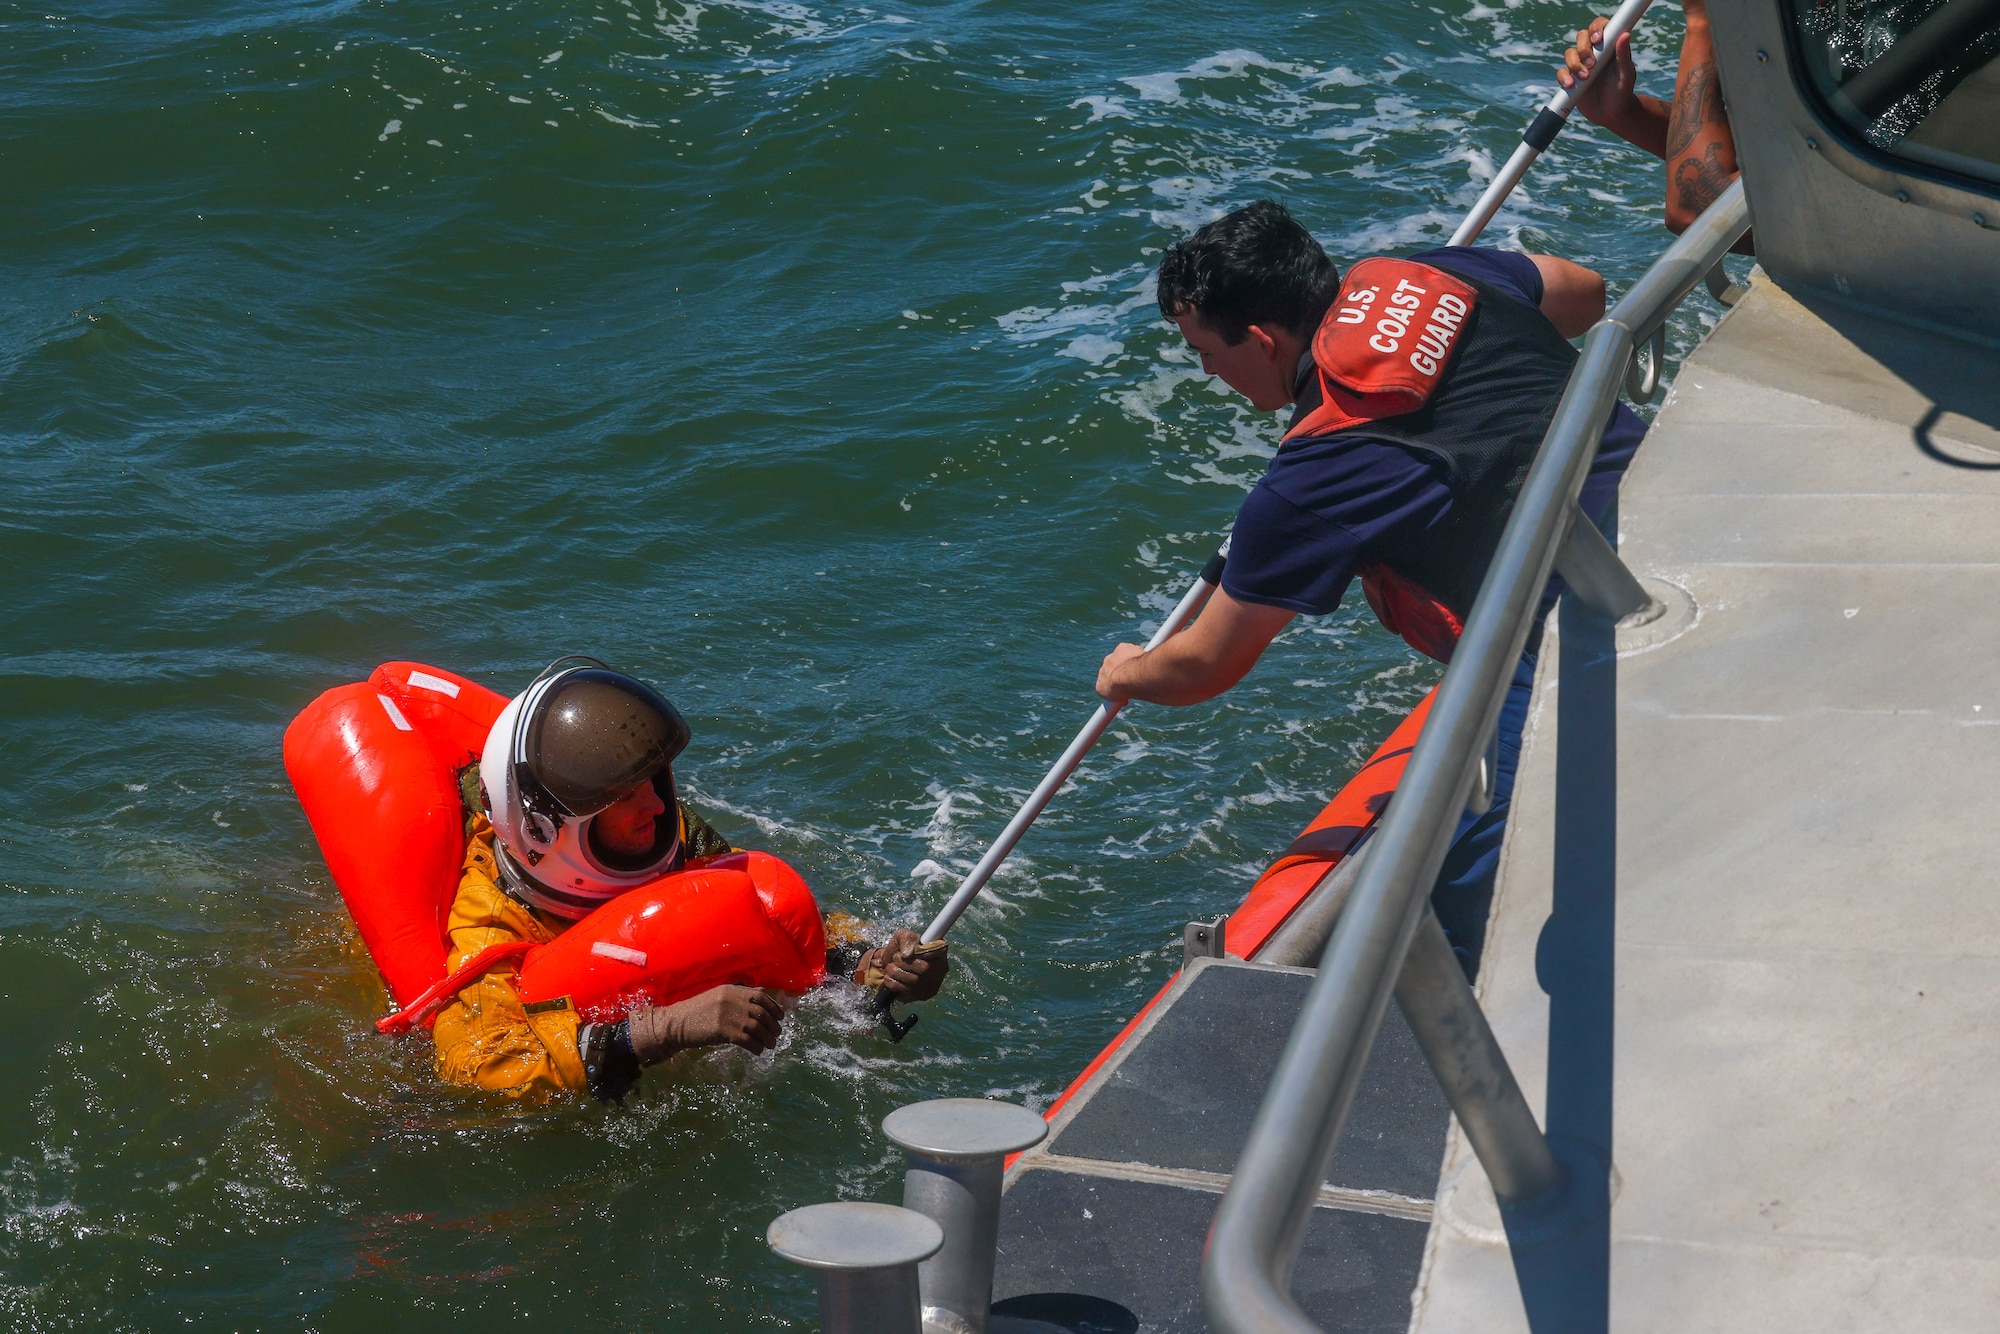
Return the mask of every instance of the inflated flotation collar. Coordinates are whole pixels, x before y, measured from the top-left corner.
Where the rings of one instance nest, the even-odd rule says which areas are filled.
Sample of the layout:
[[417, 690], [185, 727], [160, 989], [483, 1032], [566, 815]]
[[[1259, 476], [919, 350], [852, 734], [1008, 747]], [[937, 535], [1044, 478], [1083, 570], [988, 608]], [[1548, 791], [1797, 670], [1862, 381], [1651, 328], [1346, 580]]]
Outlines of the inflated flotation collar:
[[530, 1005], [568, 1000], [588, 1019], [615, 1019], [640, 1006], [670, 1004], [724, 984], [734, 983], [799, 994], [825, 980], [826, 949], [821, 913], [805, 881], [783, 860], [762, 852], [738, 851], [688, 862], [685, 868], [648, 886], [626, 892], [524, 957], [515, 981], [518, 994]]
[[1360, 570], [1365, 595], [1383, 625], [1429, 656], [1448, 662], [1526, 471], [1551, 421], [1577, 354], [1540, 311], [1491, 285], [1408, 260], [1374, 257], [1353, 264], [1312, 342], [1313, 374], [1305, 381], [1285, 442], [1350, 433], [1400, 444], [1440, 464], [1453, 497], [1452, 523], [1424, 556], [1397, 565], [1374, 562]]
[[[428, 1020], [435, 1001], [448, 1000], [446, 923], [465, 853], [465, 820], [456, 775], [475, 759], [507, 699], [453, 673], [415, 663], [391, 662], [378, 667], [366, 682], [331, 689], [308, 706], [286, 730], [285, 765], [341, 895], [399, 1010], [413, 1012], [393, 1029]], [[517, 965], [516, 988], [528, 1004], [570, 1004], [586, 1018], [617, 1018], [639, 1004], [666, 1004], [730, 982], [791, 992], [804, 992], [824, 977], [825, 947], [820, 911], [805, 881], [782, 860], [759, 852], [736, 852], [689, 862], [681, 871], [620, 895], [544, 945], [503, 947], [467, 961], [459, 987], [499, 964]]]

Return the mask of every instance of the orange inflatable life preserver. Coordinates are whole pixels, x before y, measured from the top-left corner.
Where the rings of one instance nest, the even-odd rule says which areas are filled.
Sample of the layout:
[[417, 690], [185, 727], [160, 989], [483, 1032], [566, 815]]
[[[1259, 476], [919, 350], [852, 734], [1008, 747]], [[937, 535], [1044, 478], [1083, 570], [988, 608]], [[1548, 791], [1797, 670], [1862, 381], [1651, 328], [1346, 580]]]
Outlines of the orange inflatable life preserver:
[[1230, 917], [1225, 930], [1227, 953], [1249, 959], [1275, 933], [1322, 879], [1374, 831], [1408, 764], [1437, 693], [1435, 687], [1412, 710], [1259, 879]]
[[[405, 1027], [431, 1018], [425, 995], [446, 981], [448, 944], [444, 930], [465, 854], [464, 815], [456, 776], [476, 758], [507, 699], [454, 673], [416, 663], [391, 661], [375, 669], [366, 682], [337, 687], [316, 698], [288, 727], [284, 743], [285, 766], [347, 908], [400, 1011], [418, 1007]], [[801, 993], [824, 979], [825, 945], [820, 911], [806, 882], [781, 859], [759, 852], [736, 852], [689, 862], [681, 871], [624, 893], [543, 945], [506, 950], [509, 961], [518, 957], [517, 990], [528, 1004], [565, 998], [587, 1019], [614, 1019], [643, 1004], [669, 1004], [727, 982]]]

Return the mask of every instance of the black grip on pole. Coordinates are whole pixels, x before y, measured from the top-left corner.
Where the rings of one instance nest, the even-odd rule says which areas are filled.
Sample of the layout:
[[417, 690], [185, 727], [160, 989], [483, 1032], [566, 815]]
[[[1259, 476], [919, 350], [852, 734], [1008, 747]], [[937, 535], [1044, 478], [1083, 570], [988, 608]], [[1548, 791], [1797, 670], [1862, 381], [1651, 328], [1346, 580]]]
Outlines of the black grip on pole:
[[1566, 124], [1566, 117], [1543, 107], [1522, 134], [1522, 141], [1539, 152], [1546, 151]]
[[900, 1022], [893, 1013], [894, 997], [885, 989], [878, 989], [871, 997], [871, 1010], [893, 1042], [900, 1043], [908, 1033], [918, 1023], [920, 1016], [913, 1013]]
[[1220, 550], [1211, 557], [1203, 568], [1199, 577], [1204, 582], [1213, 587], [1218, 587], [1226, 565], [1226, 554]]

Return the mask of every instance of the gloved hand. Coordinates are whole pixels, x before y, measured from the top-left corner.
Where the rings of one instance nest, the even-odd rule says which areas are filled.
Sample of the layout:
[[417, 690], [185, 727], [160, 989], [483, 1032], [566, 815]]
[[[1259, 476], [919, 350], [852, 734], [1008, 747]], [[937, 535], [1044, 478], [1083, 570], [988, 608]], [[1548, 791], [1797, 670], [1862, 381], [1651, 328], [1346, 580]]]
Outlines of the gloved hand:
[[881, 990], [900, 1002], [919, 1002], [932, 999], [938, 994], [949, 971], [948, 948], [943, 940], [924, 946], [918, 933], [906, 928], [895, 932], [888, 943], [870, 950], [862, 956], [853, 978], [857, 984]]
[[762, 990], [738, 985], [723, 985], [673, 1005], [637, 1010], [629, 1019], [632, 1046], [641, 1066], [654, 1064], [684, 1050], [729, 1043], [759, 1055], [777, 1045], [783, 1012], [778, 1003]]

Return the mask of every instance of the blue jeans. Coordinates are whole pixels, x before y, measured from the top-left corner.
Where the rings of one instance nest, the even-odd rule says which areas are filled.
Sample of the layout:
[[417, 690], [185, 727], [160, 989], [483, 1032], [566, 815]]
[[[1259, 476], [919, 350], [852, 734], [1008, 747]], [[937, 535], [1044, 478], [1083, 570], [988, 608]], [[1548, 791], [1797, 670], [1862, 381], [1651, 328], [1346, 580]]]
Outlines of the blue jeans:
[[1532, 650], [1521, 657], [1499, 715], [1498, 734], [1499, 763], [1492, 806], [1480, 816], [1463, 813], [1432, 892], [1432, 905], [1469, 978], [1476, 977], [1513, 788], [1537, 658]]

